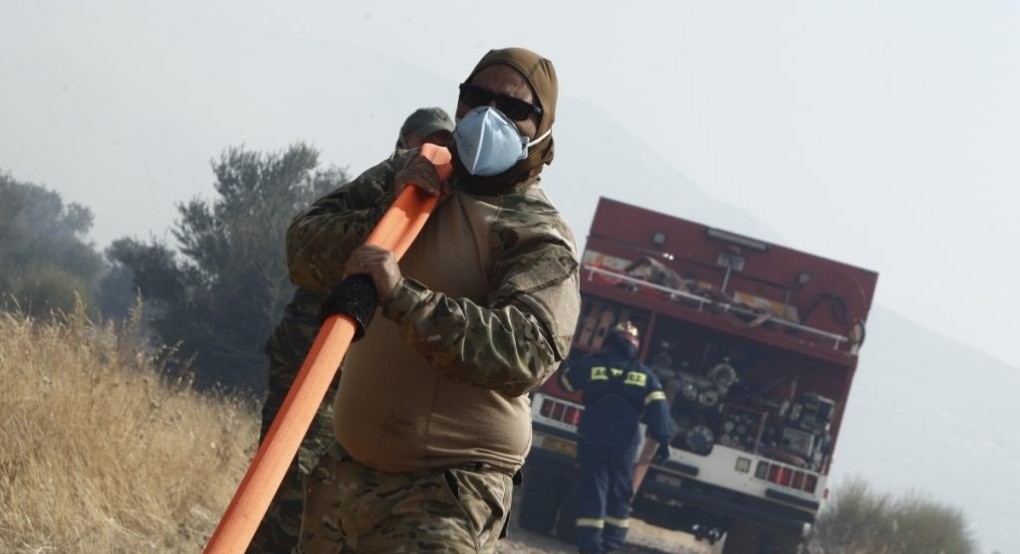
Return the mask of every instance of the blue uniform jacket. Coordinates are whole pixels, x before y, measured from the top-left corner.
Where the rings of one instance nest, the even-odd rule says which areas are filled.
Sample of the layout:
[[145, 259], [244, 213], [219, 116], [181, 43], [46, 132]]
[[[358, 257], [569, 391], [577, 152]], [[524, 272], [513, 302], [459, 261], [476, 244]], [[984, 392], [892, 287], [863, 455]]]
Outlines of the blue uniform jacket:
[[639, 424], [643, 415], [651, 437], [661, 443], [669, 441], [672, 425], [667, 400], [660, 383], [647, 367], [635, 360], [611, 351], [592, 355], [568, 363], [560, 375], [560, 382], [567, 391], [582, 391], [584, 410], [580, 423], [579, 432], [584, 442], [620, 447], [636, 447], [639, 440]]

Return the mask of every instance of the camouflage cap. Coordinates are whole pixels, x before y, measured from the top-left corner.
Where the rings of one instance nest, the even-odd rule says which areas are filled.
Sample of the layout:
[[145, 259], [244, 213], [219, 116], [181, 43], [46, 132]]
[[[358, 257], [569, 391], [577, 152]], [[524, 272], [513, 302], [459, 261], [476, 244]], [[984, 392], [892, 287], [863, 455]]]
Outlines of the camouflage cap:
[[426, 137], [431, 134], [438, 131], [445, 131], [452, 132], [455, 126], [454, 122], [447, 112], [440, 108], [436, 107], [420, 108], [414, 111], [405, 121], [400, 130], [400, 134], [402, 137], [412, 133], [420, 137]]

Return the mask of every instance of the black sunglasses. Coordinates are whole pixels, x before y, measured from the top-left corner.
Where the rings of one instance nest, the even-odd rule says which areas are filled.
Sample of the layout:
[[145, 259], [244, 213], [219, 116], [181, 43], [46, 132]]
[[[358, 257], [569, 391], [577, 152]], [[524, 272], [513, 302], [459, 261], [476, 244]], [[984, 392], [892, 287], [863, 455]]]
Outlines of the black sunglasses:
[[459, 85], [460, 92], [459, 101], [471, 108], [487, 105], [495, 101], [496, 107], [510, 119], [516, 121], [524, 121], [533, 113], [540, 115], [544, 112], [540, 106], [506, 95], [496, 93], [474, 84], [463, 83]]

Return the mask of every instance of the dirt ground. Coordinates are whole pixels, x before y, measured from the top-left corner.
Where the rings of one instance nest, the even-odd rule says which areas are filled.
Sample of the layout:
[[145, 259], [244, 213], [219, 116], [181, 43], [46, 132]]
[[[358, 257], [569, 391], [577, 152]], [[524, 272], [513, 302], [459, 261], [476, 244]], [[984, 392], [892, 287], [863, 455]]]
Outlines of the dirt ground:
[[[713, 547], [704, 542], [700, 543], [688, 534], [669, 531], [646, 524], [640, 520], [632, 519], [626, 549], [617, 552], [621, 554], [654, 554], [658, 553], [681, 554], [719, 554], [720, 550], [717, 546]], [[525, 531], [514, 525], [508, 539], [504, 540], [499, 549], [499, 554], [538, 554], [573, 553], [577, 551], [573, 545], [545, 536]]]

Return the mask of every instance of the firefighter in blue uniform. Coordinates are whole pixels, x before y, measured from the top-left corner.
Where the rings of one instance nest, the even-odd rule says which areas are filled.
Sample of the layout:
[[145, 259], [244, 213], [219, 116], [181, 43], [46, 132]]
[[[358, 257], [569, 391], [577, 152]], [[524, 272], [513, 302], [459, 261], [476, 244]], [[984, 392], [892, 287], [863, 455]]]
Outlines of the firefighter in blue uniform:
[[669, 457], [669, 440], [672, 427], [666, 396], [659, 382], [649, 369], [638, 361], [639, 339], [637, 328], [629, 322], [617, 324], [604, 339], [604, 351], [568, 364], [560, 375], [561, 384], [568, 391], [582, 390], [584, 409], [579, 428], [576, 521], [575, 540], [581, 554], [603, 554], [621, 548], [626, 538], [632, 495], [632, 479], [639, 440], [639, 422], [645, 421], [649, 436], [660, 444], [653, 460], [660, 462]]

